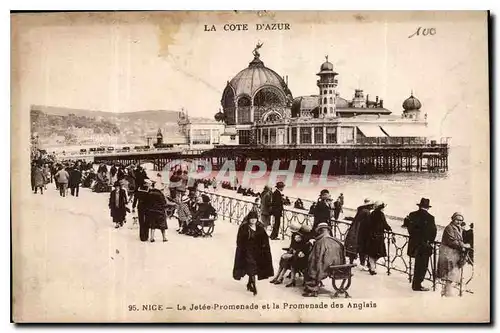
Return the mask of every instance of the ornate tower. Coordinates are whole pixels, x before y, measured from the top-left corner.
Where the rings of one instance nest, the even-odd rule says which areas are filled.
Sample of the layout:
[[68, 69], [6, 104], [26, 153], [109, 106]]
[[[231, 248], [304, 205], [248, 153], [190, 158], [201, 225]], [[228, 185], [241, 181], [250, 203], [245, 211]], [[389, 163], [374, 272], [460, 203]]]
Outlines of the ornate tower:
[[162, 145], [163, 143], [163, 136], [160, 128], [159, 127], [157, 134], [157, 143], [158, 145]]
[[336, 117], [335, 101], [336, 99], [336, 88], [339, 81], [335, 78], [338, 74], [333, 69], [333, 64], [328, 61], [328, 56], [326, 56], [326, 62], [323, 63], [320, 68], [320, 72], [316, 74], [321, 78], [317, 81], [317, 85], [319, 89], [320, 100], [319, 103], [319, 117]]

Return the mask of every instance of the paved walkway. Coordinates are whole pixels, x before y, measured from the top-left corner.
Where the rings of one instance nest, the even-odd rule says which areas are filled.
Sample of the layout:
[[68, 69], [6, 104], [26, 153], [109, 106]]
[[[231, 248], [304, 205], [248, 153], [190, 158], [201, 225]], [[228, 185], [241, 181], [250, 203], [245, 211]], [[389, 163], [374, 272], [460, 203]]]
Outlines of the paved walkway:
[[[82, 188], [79, 198], [71, 197], [61, 198], [52, 183], [43, 195], [33, 195], [24, 203], [22, 221], [13, 230], [20, 238], [18, 252], [14, 259], [18, 266], [14, 267], [15, 281], [21, 282], [14, 286], [15, 305], [23, 307], [17, 318], [25, 318], [31, 321], [118, 321], [137, 320], [166, 322], [180, 319], [177, 306], [208, 303], [240, 304], [275, 302], [306, 303], [333, 302], [328, 292], [332, 290], [330, 282], [325, 280], [325, 289], [318, 299], [306, 299], [301, 296], [302, 288], [287, 288], [283, 285], [275, 286], [264, 280], [257, 283], [259, 293], [255, 296], [245, 290], [246, 281], [234, 281], [232, 275], [237, 226], [221, 219], [217, 222], [213, 238], [193, 238], [177, 234], [175, 230], [177, 226], [170, 222], [167, 243], [161, 242], [161, 233], [157, 231], [156, 243], [138, 241], [138, 226], [133, 226], [131, 217], [122, 229], [114, 229], [107, 206], [109, 193], [97, 194]], [[353, 282], [349, 291], [355, 302], [387, 298], [410, 298], [425, 302], [440, 299], [439, 292], [418, 293], [412, 292], [406, 277], [396, 272], [389, 276], [384, 273], [384, 268], [380, 266], [378, 275], [372, 276], [355, 268]], [[129, 305], [141, 306], [145, 304], [160, 304], [173, 307], [170, 311], [129, 312]], [[288, 241], [275, 241], [271, 243], [274, 266], [276, 271], [282, 247], [287, 247]], [[210, 312], [202, 312], [188, 320], [207, 320]], [[270, 311], [260, 314], [262, 320], [277, 319]], [[233, 312], [232, 320], [244, 320]], [[22, 267], [22, 274], [17, 273]]]

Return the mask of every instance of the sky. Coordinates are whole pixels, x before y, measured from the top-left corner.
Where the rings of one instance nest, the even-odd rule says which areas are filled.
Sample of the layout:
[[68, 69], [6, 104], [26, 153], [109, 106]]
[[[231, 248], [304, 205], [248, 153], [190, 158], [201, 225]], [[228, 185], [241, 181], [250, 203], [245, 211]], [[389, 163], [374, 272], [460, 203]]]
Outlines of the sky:
[[[488, 93], [487, 34], [485, 16], [478, 14], [428, 14], [322, 13], [275, 13], [260, 17], [253, 13], [210, 13], [197, 12], [189, 14], [83, 14], [19, 15], [13, 18], [13, 57], [14, 75], [13, 96], [21, 113], [34, 104], [117, 112], [164, 109], [177, 110], [184, 108], [192, 116], [212, 118], [219, 109], [222, 92], [227, 82], [252, 61], [252, 50], [259, 41], [265, 43], [260, 50], [262, 62], [282, 76], [287, 75], [293, 97], [318, 93], [316, 73], [327, 55], [339, 74], [338, 91], [343, 98], [351, 99], [355, 89], [360, 88], [374, 100], [377, 95], [384, 100], [384, 106], [398, 115], [402, 112], [401, 104], [412, 92], [421, 101], [423, 113], [427, 113], [431, 132], [438, 136], [451, 136], [455, 144], [468, 145], [475, 129], [484, 129], [488, 115]], [[255, 23], [288, 22], [291, 30], [279, 31], [255, 31]], [[228, 32], [223, 30], [224, 23], [248, 23], [248, 31]], [[409, 38], [419, 28], [434, 27], [436, 33], [432, 36], [417, 35]], [[205, 32], [205, 25], [216, 25], [217, 32]]]

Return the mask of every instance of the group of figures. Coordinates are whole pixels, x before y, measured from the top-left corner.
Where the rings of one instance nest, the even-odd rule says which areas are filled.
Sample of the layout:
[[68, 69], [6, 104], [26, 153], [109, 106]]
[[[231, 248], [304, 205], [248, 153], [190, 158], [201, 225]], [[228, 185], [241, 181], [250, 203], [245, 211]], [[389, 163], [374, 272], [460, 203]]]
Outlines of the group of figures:
[[[394, 237], [391, 226], [387, 222], [384, 211], [385, 202], [366, 199], [358, 208], [343, 242], [333, 237], [332, 230], [333, 224], [337, 219], [329, 190], [321, 190], [319, 198], [312, 206], [309, 213], [313, 216], [313, 225], [291, 223], [289, 227], [291, 234], [291, 243], [280, 259], [278, 273], [270, 283], [279, 284], [283, 283], [286, 272], [290, 270], [291, 281], [286, 286], [295, 288], [297, 274], [303, 275], [304, 297], [317, 296], [319, 288], [332, 266], [346, 264], [346, 257], [352, 265], [358, 258], [362, 270], [377, 275], [377, 261], [381, 258], [387, 257], [386, 237]], [[259, 209], [252, 209], [243, 222], [238, 231], [233, 277], [238, 280], [248, 274], [247, 290], [257, 294], [255, 278], [264, 279], [274, 276], [269, 240], [277, 239], [277, 234], [283, 213], [282, 192], [285, 184], [279, 182], [274, 193], [266, 186], [260, 196]], [[461, 270], [467, 260], [472, 264], [473, 243], [472, 224], [469, 230], [462, 229], [465, 224], [463, 215], [457, 212], [452, 215], [451, 221], [444, 229], [439, 249], [436, 276], [442, 283], [442, 296], [453, 296], [453, 284], [461, 282]], [[428, 212], [431, 207], [429, 199], [423, 197], [417, 205], [419, 210], [412, 212], [405, 218], [403, 227], [407, 228], [409, 237], [407, 255], [414, 261], [412, 285], [412, 291], [429, 291], [423, 284], [428, 268], [430, 258], [437, 249], [435, 243], [437, 232], [434, 216]], [[271, 222], [271, 217], [274, 222], [270, 237], [266, 231], [267, 227]]]
[[39, 189], [41, 195], [43, 195], [43, 191], [47, 189], [47, 185], [54, 181], [56, 189], [59, 191], [61, 197], [67, 197], [69, 189], [72, 196], [79, 197], [79, 188], [82, 181], [82, 170], [85, 170], [89, 166], [84, 162], [67, 161], [59, 163], [55, 162], [52, 160], [45, 159], [32, 162], [31, 171], [31, 184], [33, 193], [37, 194]]

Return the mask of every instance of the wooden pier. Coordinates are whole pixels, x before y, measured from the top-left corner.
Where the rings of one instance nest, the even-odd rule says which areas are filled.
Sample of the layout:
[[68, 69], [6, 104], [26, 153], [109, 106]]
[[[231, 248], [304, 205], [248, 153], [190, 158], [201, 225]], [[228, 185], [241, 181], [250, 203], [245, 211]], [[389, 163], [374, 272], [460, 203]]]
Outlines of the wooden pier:
[[309, 160], [318, 161], [312, 168], [312, 173], [319, 173], [324, 172], [324, 168], [328, 168], [328, 174], [336, 175], [355, 174], [385, 174], [407, 172], [446, 172], [448, 168], [448, 156], [449, 146], [445, 144], [399, 145], [357, 145], [322, 145], [257, 146], [221, 146], [208, 150], [199, 150], [193, 149], [181, 151], [149, 152], [123, 154], [107, 154], [94, 156], [94, 162], [99, 163], [115, 162], [125, 165], [151, 162], [155, 165], [155, 170], [161, 170], [169, 163], [175, 160], [202, 160], [211, 164], [214, 171], [220, 169], [226, 161], [234, 161], [236, 170], [241, 171], [245, 170], [248, 160], [260, 160], [266, 163], [268, 170], [273, 169], [273, 164], [278, 163], [280, 170], [292, 168], [297, 172], [303, 172], [306, 167], [304, 161]]

